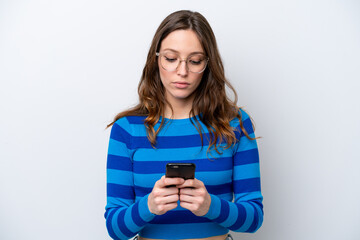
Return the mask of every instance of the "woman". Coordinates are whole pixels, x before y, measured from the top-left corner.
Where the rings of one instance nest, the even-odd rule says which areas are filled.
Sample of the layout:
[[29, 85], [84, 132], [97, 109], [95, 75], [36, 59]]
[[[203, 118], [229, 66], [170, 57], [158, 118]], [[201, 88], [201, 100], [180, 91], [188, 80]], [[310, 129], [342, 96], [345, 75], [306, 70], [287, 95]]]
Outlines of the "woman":
[[[163, 20], [156, 32], [151, 45], [138, 89], [140, 103], [133, 108], [118, 114], [108, 127], [112, 126], [108, 152], [107, 173], [107, 202], [105, 215], [107, 228], [110, 236], [115, 239], [128, 239], [138, 234], [138, 239], [196, 239], [223, 240], [229, 238], [229, 230], [241, 232], [254, 232], [261, 226], [263, 218], [262, 196], [260, 190], [259, 157], [251, 120], [247, 114], [236, 106], [237, 98], [236, 93], [224, 76], [224, 71], [213, 32], [206, 19], [200, 13], [188, 11], [179, 11], [171, 14]], [[196, 179], [168, 178], [164, 176], [166, 163], [171, 162], [196, 163]], [[235, 102], [230, 101], [226, 95], [225, 88], [226, 84], [235, 94]]]

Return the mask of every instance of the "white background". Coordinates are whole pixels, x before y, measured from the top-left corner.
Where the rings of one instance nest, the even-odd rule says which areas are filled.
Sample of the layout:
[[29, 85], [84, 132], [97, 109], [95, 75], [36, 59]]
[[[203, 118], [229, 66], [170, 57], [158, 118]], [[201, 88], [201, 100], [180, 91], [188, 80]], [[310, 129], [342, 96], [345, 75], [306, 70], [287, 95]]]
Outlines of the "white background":
[[305, 239], [348, 240], [360, 239], [359, 201], [360, 195], [360, 155], [359, 98], [360, 64], [360, 1], [346, 0], [207, 1], [109, 1], [67, 0], [63, 1], [35, 0], [0, 0], [0, 240], [34, 239], [109, 239], [105, 226], [104, 214], [106, 188], [105, 171], [109, 130], [103, 130], [117, 113], [137, 103], [137, 86], [153, 34], [163, 18], [175, 10], [186, 9], [199, 11], [208, 19], [216, 35], [228, 78], [234, 85], [239, 95], [238, 104], [248, 111], [256, 122], [256, 134], [263, 137], [258, 141], [261, 157], [261, 171], [265, 218], [262, 228], [255, 234], [235, 234], [235, 239], [301, 240]]

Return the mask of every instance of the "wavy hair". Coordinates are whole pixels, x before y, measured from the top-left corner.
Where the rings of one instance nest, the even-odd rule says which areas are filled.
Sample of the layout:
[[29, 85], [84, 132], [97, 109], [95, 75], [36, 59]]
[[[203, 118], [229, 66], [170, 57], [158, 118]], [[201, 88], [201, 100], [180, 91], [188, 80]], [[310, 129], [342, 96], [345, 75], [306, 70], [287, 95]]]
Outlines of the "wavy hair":
[[[165, 90], [162, 84], [160, 77], [156, 53], [160, 48], [162, 40], [166, 38], [171, 32], [178, 30], [193, 30], [201, 43], [206, 55], [210, 58], [199, 85], [193, 94], [195, 95], [191, 110], [189, 114], [190, 120], [200, 134], [203, 147], [203, 130], [197, 118], [192, 118], [197, 113], [202, 113], [198, 116], [208, 130], [210, 139], [207, 152], [214, 148], [217, 153], [221, 154], [218, 148], [217, 142], [222, 143], [224, 139], [228, 143], [220, 148], [226, 149], [237, 142], [234, 130], [230, 125], [230, 121], [235, 118], [239, 119], [241, 129], [247, 138], [253, 140], [256, 138], [251, 138], [243, 126], [241, 114], [236, 104], [238, 99], [237, 94], [235, 90], [225, 77], [223, 64], [218, 49], [215, 36], [207, 20], [200, 13], [186, 10], [181, 10], [168, 15], [162, 22], [158, 28], [153, 38], [147, 57], [146, 63], [138, 87], [139, 103], [134, 107], [120, 113], [116, 115], [113, 121], [107, 127], [111, 126], [119, 119], [126, 116], [146, 116], [144, 123], [146, 130], [148, 140], [155, 149], [157, 135], [163, 127], [165, 118], [164, 114], [165, 106], [168, 105], [173, 113], [173, 109], [171, 105], [165, 98]], [[226, 93], [226, 86], [233, 92], [234, 100], [229, 99]], [[159, 120], [161, 116], [162, 118], [159, 128], [155, 131], [154, 127]], [[195, 123], [191, 120], [194, 119]]]

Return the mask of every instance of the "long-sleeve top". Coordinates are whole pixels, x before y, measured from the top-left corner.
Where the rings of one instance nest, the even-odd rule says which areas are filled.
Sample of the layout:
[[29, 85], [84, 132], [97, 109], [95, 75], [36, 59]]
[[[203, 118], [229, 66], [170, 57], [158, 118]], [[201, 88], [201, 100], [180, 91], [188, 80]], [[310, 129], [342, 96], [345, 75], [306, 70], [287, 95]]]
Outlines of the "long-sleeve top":
[[[206, 127], [200, 120], [199, 116], [185, 119], [164, 119], [166, 124], [160, 131], [157, 137], [156, 149], [152, 147], [147, 137], [143, 116], [127, 116], [117, 120], [112, 127], [110, 137], [107, 160], [107, 202], [105, 216], [108, 233], [114, 239], [128, 239], [138, 234], [143, 237], [157, 239], [177, 239], [202, 238], [226, 234], [230, 230], [238, 232], [255, 232], [262, 225], [263, 217], [263, 210], [260, 180], [259, 155], [256, 140], [249, 140], [241, 130], [238, 118], [234, 118], [230, 123], [234, 130], [237, 140], [229, 149], [219, 149], [223, 154], [219, 154], [213, 150], [207, 154], [209, 143], [209, 134]], [[202, 181], [211, 197], [211, 203], [208, 213], [203, 216], [196, 216], [190, 211], [180, 206], [161, 215], [156, 215], [150, 212], [148, 206], [148, 196], [154, 185], [165, 173], [165, 165], [170, 162], [196, 163], [195, 178]], [[255, 137], [250, 117], [241, 109], [243, 126], [251, 137]], [[192, 123], [196, 117], [199, 121], [203, 130], [203, 147], [199, 133]], [[227, 142], [223, 141], [219, 146], [225, 146]], [[160, 125], [160, 121], [155, 126], [156, 130]]]

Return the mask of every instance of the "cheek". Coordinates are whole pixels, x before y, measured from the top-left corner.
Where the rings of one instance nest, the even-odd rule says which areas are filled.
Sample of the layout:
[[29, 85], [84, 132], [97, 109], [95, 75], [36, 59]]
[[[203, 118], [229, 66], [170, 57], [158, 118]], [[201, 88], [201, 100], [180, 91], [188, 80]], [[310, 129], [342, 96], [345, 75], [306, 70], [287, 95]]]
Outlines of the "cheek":
[[158, 62], [158, 66], [159, 74], [161, 82], [163, 82], [163, 71], [164, 71], [160, 65], [159, 60]]
[[200, 84], [202, 79], [203, 74], [199, 75], [201, 76], [197, 76], [195, 80], [193, 81], [196, 82], [196, 86], [197, 88]]
[[165, 70], [161, 69], [160, 68], [159, 73], [161, 81], [163, 84], [163, 85], [168, 84], [172, 81], [170, 80], [174, 78], [173, 74], [174, 74], [173, 72], [169, 72]]

